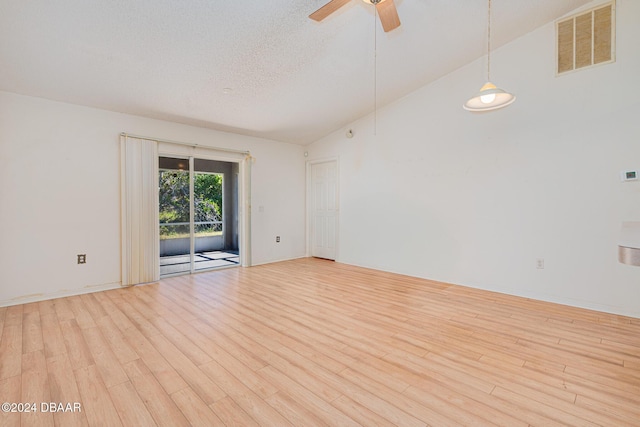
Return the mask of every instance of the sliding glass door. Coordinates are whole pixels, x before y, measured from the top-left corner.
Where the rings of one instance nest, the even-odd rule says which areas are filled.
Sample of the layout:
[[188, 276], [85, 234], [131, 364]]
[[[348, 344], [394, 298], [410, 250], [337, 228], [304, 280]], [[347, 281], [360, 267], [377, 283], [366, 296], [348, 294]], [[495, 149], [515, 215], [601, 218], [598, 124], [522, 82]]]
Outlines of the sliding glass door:
[[192, 237], [191, 220], [190, 159], [159, 157], [159, 203], [160, 249], [160, 272], [161, 276], [172, 274], [189, 273], [192, 269]]
[[237, 217], [238, 193], [238, 164], [212, 160], [192, 158], [159, 157], [159, 164], [160, 272], [161, 276], [190, 273], [201, 270], [239, 264], [239, 257]]

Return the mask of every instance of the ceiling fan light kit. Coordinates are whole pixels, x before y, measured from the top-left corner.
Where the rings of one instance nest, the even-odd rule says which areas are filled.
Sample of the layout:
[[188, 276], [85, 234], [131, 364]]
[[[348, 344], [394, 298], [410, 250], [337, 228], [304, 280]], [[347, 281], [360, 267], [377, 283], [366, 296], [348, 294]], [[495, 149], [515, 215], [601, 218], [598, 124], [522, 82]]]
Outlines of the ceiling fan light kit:
[[464, 110], [475, 112], [491, 111], [505, 107], [513, 103], [516, 99], [515, 95], [497, 87], [490, 81], [490, 68], [491, 36], [491, 0], [488, 0], [488, 20], [487, 43], [487, 82], [482, 87], [479, 92], [466, 102], [463, 106]]

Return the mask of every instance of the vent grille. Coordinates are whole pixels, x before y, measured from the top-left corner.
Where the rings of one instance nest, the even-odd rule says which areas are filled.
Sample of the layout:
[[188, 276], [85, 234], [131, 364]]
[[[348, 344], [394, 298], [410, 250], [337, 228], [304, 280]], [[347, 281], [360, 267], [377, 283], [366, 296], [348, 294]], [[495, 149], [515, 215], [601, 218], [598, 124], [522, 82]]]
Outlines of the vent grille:
[[611, 2], [582, 13], [572, 16], [557, 23], [557, 73], [561, 74], [571, 71], [599, 64], [615, 62], [615, 2]]

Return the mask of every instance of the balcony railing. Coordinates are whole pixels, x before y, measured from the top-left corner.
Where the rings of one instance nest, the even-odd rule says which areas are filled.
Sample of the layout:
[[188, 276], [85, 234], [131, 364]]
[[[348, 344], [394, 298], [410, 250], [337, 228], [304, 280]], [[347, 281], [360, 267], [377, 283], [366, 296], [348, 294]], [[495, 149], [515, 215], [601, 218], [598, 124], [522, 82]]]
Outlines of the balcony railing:
[[[160, 230], [160, 239], [184, 238], [190, 236], [190, 222], [177, 222], [167, 223], [159, 222]], [[193, 223], [195, 228], [194, 233], [196, 237], [203, 237], [221, 235], [223, 231], [223, 221], [197, 221]]]

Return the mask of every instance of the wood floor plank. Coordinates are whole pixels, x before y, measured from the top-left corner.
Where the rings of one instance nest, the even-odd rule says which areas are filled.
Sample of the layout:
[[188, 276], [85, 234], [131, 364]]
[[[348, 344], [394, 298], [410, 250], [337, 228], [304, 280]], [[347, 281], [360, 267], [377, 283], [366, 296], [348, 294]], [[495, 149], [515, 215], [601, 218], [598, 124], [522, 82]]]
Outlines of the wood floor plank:
[[25, 312], [23, 316], [23, 326], [22, 330], [23, 334], [22, 343], [23, 341], [23, 347], [22, 349], [23, 353], [28, 353], [34, 351], [41, 350], [44, 348], [40, 314], [37, 305], [32, 305], [37, 309], [34, 311]]
[[248, 268], [237, 268], [169, 278], [159, 283], [0, 308], [0, 397], [8, 401], [81, 402], [82, 413], [0, 414], [0, 425], [214, 425], [226, 426], [289, 425], [411, 425], [590, 426], [635, 426], [640, 418], [640, 319], [619, 316], [315, 259], [300, 259]]
[[215, 413], [223, 422], [226, 427], [256, 427], [261, 426], [238, 405], [231, 397], [227, 396], [211, 405], [210, 406]]
[[181, 350], [194, 364], [199, 365], [207, 362], [211, 360], [211, 356], [209, 355], [199, 347], [198, 342], [194, 342], [176, 328], [184, 327], [181, 329], [192, 329], [185, 326], [189, 324], [184, 324], [182, 319], [177, 318], [171, 311], [165, 309], [161, 306], [155, 304], [151, 310], [144, 301], [152, 301], [148, 298], [145, 298], [145, 294], [140, 291], [131, 293], [128, 299], [132, 306], [137, 310], [165, 337]]
[[7, 307], [0, 307], [0, 338], [1, 340], [2, 332], [4, 327], [7, 310]]
[[614, 351], [622, 357], [625, 363], [627, 362], [631, 362], [636, 364], [640, 364], [640, 346], [631, 344], [623, 343], [615, 341], [603, 339], [601, 345], [610, 350]]
[[90, 425], [97, 425], [101, 424], [115, 427], [123, 425], [116, 411], [108, 391], [95, 365], [86, 367], [82, 367], [74, 371], [75, 377], [82, 400], [85, 403], [82, 408], [82, 412], [85, 414]]
[[298, 403], [297, 398], [280, 391], [266, 398], [265, 401], [276, 410], [284, 417], [295, 426], [326, 426], [327, 424], [302, 405]]
[[103, 317], [108, 315], [101, 305], [94, 296], [96, 295], [89, 293], [91, 294], [84, 294], [80, 296], [80, 298], [84, 304], [88, 313], [89, 313], [92, 318], [94, 322], [98, 320]]
[[624, 367], [630, 369], [632, 369], [636, 371], [640, 371], [640, 362], [638, 362], [634, 360], [633, 361], [625, 360], [624, 363]]
[[148, 320], [134, 307], [130, 304], [128, 294], [134, 292], [131, 290], [119, 290], [118, 292], [114, 291], [109, 294], [114, 303], [127, 318], [131, 327], [134, 327], [146, 336], [156, 335], [160, 333], [154, 325]]
[[74, 368], [87, 367], [95, 363], [81, 330], [75, 318], [70, 318], [72, 319], [60, 321], [60, 327], [67, 349], [67, 353]]
[[[12, 403], [16, 403], [21, 402], [21, 381], [22, 383], [21, 375], [16, 375], [4, 379], [0, 379], [0, 395], [2, 398], [3, 402]], [[12, 412], [10, 406], [8, 411], [0, 411], [0, 424], [4, 427], [17, 427], [21, 425], [21, 414], [18, 412]]]
[[[47, 367], [50, 390], [51, 402], [65, 404], [69, 403], [73, 404], [78, 403], [82, 403], [82, 398], [78, 389], [78, 385], [76, 379], [70, 360], [67, 353], [62, 353], [53, 356], [47, 359]], [[55, 412], [54, 415], [55, 424], [67, 426], [84, 426], [88, 425], [88, 421], [84, 412]], [[92, 403], [86, 402], [85, 405]]]
[[447, 411], [448, 407], [445, 401], [434, 394], [429, 394], [429, 399], [416, 400], [403, 393], [397, 393], [374, 379], [348, 368], [340, 374], [352, 383], [375, 396], [385, 396], [385, 403], [393, 405], [384, 410], [381, 402], [375, 403], [375, 399], [367, 398], [370, 403], [365, 403], [365, 399], [357, 401], [382, 416], [400, 425], [404, 425], [407, 421], [405, 413], [418, 419], [422, 423], [438, 425], [471, 425], [478, 426], [482, 424], [481, 420], [466, 412], [464, 408], [457, 408], [452, 412]]
[[[556, 407], [547, 405], [537, 402], [535, 404], [527, 397], [500, 387], [496, 387], [492, 393], [492, 395], [508, 401], [522, 408], [522, 412], [519, 415], [526, 421], [530, 422], [535, 425], [541, 423], [538, 417], [544, 417], [548, 420], [552, 420], [564, 426], [595, 427], [599, 425], [584, 418], [567, 413]], [[542, 421], [543, 424], [548, 421]]]
[[624, 371], [616, 375], [611, 373], [605, 369], [596, 370], [591, 367], [579, 367], [567, 366], [564, 373], [571, 376], [577, 380], [575, 381], [583, 381], [593, 385], [609, 387], [616, 390], [624, 395], [636, 396], [640, 396], [640, 383], [633, 381], [633, 379], [624, 375]]
[[121, 331], [117, 327], [113, 320], [110, 316], [105, 316], [98, 319], [97, 322], [99, 328], [103, 336], [120, 363], [120, 364], [124, 364], [139, 358], [138, 354], [135, 351], [126, 341]]
[[[513, 391], [518, 391], [530, 396], [539, 395], [550, 400], [559, 400], [572, 403], [575, 402], [576, 395], [570, 392], [560, 390], [545, 379], [543, 375], [538, 375], [531, 378], [530, 375], [531, 371], [517, 367], [506, 366], [498, 360], [492, 359], [481, 359], [478, 365], [478, 369], [483, 369], [488, 372], [493, 372], [495, 378], [501, 378], [495, 381], [498, 386], [503, 386]], [[469, 369], [469, 364], [463, 368]]]
[[71, 304], [68, 298], [58, 298], [54, 300], [54, 308], [59, 321], [70, 320], [76, 318], [71, 308]]
[[576, 405], [582, 397], [600, 402], [611, 408], [618, 408], [623, 412], [636, 416], [640, 420], [640, 394], [629, 393], [625, 390], [615, 387], [615, 385], [598, 383], [596, 379], [579, 377], [568, 373], [563, 373], [559, 378], [566, 390], [576, 394]]
[[172, 286], [161, 289], [155, 286], [139, 286], [140, 294], [146, 295], [144, 301], [151, 306], [156, 307], [160, 307], [160, 309], [164, 311], [163, 315], [167, 312], [173, 314], [167, 318], [172, 319], [180, 319], [181, 322], [189, 322], [197, 319], [199, 317], [189, 308], [184, 308], [176, 304], [175, 301], [167, 297], [163, 292], [173, 290]]
[[267, 366], [258, 372], [279, 388], [285, 390], [296, 398], [297, 402], [301, 404], [317, 418], [324, 421], [328, 425], [339, 425], [346, 426], [350, 425], [354, 426], [359, 424], [357, 422], [339, 411], [326, 400], [313, 393], [280, 371], [271, 366]]
[[[312, 346], [313, 339], [293, 339], [287, 334], [279, 334], [277, 340], [279, 344], [284, 344], [297, 352], [315, 360], [322, 364], [329, 365], [334, 372], [338, 372], [345, 368], [346, 366], [334, 358], [326, 357], [324, 352]], [[254, 352], [265, 347], [259, 346], [255, 347], [256, 342], [245, 336], [240, 333], [247, 328], [253, 330], [251, 324], [255, 324], [255, 320], [251, 319], [243, 323], [235, 322], [231, 324], [233, 331], [227, 333], [234, 341], [251, 340], [250, 344], [241, 344], [245, 350], [238, 354], [238, 347], [232, 353], [238, 357], [243, 357], [247, 366], [251, 366], [255, 370], [262, 368], [266, 365], [264, 357], [257, 361], [252, 360], [250, 352]], [[214, 331], [223, 328], [223, 324], [220, 320], [207, 316], [203, 316], [202, 322], [197, 322], [198, 330], [207, 330], [213, 327]], [[310, 329], [299, 324], [295, 325], [291, 324], [287, 318], [282, 318], [278, 321], [283, 325], [286, 325], [285, 331], [295, 330], [296, 338], [301, 337], [298, 333], [310, 332]], [[326, 345], [324, 347], [328, 347], [328, 339], [317, 334], [313, 337]], [[267, 319], [263, 319], [264, 321], [261, 326], [276, 326]], [[335, 341], [332, 341], [331, 346], [337, 345]], [[265, 351], [270, 351], [265, 348]]]
[[630, 404], [630, 402], [626, 402], [626, 405], [620, 405], [621, 402], [606, 402], [579, 395], [576, 401], [576, 406], [587, 408], [591, 410], [590, 413], [595, 413], [599, 415], [595, 420], [602, 422], [603, 419], [607, 423], [617, 420], [616, 424], [620, 426], [627, 425], [632, 426], [637, 424], [640, 419], [640, 415], [638, 412], [638, 408]]
[[21, 326], [23, 318], [24, 310], [25, 305], [18, 305], [16, 306], [11, 306], [6, 309], [4, 324], [6, 326]]
[[[94, 295], [96, 299], [107, 313], [113, 324], [122, 332], [134, 326], [131, 321], [120, 309], [112, 300], [110, 296], [113, 293], [109, 292], [103, 292], [99, 293], [95, 293]], [[102, 321], [104, 320], [100, 318], [98, 322]]]
[[21, 374], [22, 356], [22, 325], [9, 325], [5, 324], [0, 342], [0, 380], [6, 379]]
[[419, 357], [410, 353], [394, 350], [385, 356], [383, 359], [404, 369], [415, 374], [421, 380], [425, 376], [446, 383], [461, 383], [468, 387], [487, 393], [491, 392], [495, 386], [495, 379], [490, 375], [481, 375], [481, 373], [470, 370], [456, 369], [455, 361], [466, 360], [463, 358], [456, 359], [449, 354], [447, 358], [436, 353], [429, 353], [423, 357]]
[[331, 402], [332, 405], [349, 417], [363, 426], [395, 427], [397, 425], [382, 417], [375, 412], [361, 405], [347, 396], [343, 395]]
[[145, 405], [136, 391], [134, 386], [129, 382], [125, 382], [109, 388], [109, 393], [112, 399], [116, 411], [124, 426], [147, 426], [152, 427], [157, 425]]
[[90, 328], [96, 326], [95, 322], [80, 296], [73, 296], [68, 298], [70, 308], [74, 314], [74, 318], [81, 329]]
[[264, 366], [264, 364], [260, 364], [254, 369], [244, 364], [238, 356], [245, 350], [238, 346], [224, 345], [231, 341], [224, 341], [220, 344], [229, 349], [229, 352], [217, 345], [209, 361], [214, 360], [229, 371], [234, 373], [238, 380], [262, 398], [268, 397], [276, 393], [277, 389], [267, 382], [266, 382], [259, 376], [254, 371]]
[[[461, 393], [453, 391], [444, 386], [433, 382], [418, 387], [410, 386], [403, 394], [410, 398], [427, 406], [434, 405], [440, 409], [445, 411], [448, 416], [466, 426], [476, 425], [481, 426], [494, 425], [498, 426], [511, 427], [519, 426], [526, 427], [528, 423], [514, 418], [510, 415], [497, 410], [476, 400], [469, 398]], [[439, 397], [434, 400], [434, 396]]]
[[147, 367], [152, 371], [165, 390], [170, 394], [183, 388], [187, 387], [187, 383], [178, 373], [175, 369], [149, 341], [141, 332], [134, 328], [130, 328], [123, 332], [127, 341], [144, 362]]
[[247, 387], [214, 360], [201, 366], [202, 371], [217, 384], [218, 384], [230, 398], [250, 416], [261, 425], [268, 426], [293, 426], [293, 424], [286, 419], [272, 407]]
[[41, 317], [41, 318], [47, 315], [51, 315], [56, 314], [55, 309], [55, 305], [54, 300], [44, 300], [39, 302], [38, 303], [38, 307]]
[[[230, 337], [212, 328], [210, 324], [198, 321], [191, 322], [192, 328], [185, 324], [182, 329], [185, 335], [189, 337], [192, 341], [196, 343], [210, 356], [210, 360], [224, 360], [231, 353], [236, 361], [254, 371], [268, 365], [262, 358], [257, 356], [254, 348], [250, 351], [234, 342]], [[233, 331], [231, 336], [235, 336], [237, 332]]]
[[[202, 373], [201, 369], [194, 364], [176, 347], [162, 335], [154, 335], [148, 337], [149, 340], [156, 349], [168, 362], [188, 385], [208, 404], [210, 404], [226, 396], [225, 392], [221, 388]], [[172, 391], [167, 392], [172, 393]]]
[[174, 393], [171, 396], [173, 400], [180, 409], [191, 425], [196, 426], [209, 426], [213, 427], [218, 426], [224, 426], [224, 424], [218, 415], [215, 414], [193, 390], [189, 388], [185, 388]]
[[[344, 362], [348, 359], [348, 355], [336, 350], [345, 346], [345, 342], [349, 342], [357, 349], [355, 358], [368, 355], [370, 347], [362, 346], [354, 341], [350, 341], [348, 337], [339, 334], [344, 331], [345, 327], [336, 327], [336, 331], [332, 330], [326, 322], [319, 322], [303, 311], [288, 310], [287, 307], [274, 303], [271, 309], [277, 311], [282, 316], [276, 321], [261, 315], [246, 321], [252, 330], [251, 324], [261, 327], [270, 327], [277, 335], [276, 343], [284, 345], [307, 358], [313, 359], [324, 366], [330, 367], [333, 372], [339, 372], [346, 367]], [[342, 321], [341, 325], [346, 324]]]
[[22, 393], [19, 402], [36, 404], [36, 412], [26, 412], [21, 415], [21, 421], [23, 425], [34, 426], [54, 426], [53, 412], [42, 412], [40, 406], [40, 402], [51, 402], [49, 385], [45, 355], [43, 350], [36, 350], [23, 355], [22, 360]]
[[134, 387], [158, 426], [187, 426], [190, 424], [175, 403], [162, 387], [155, 377], [139, 358], [129, 363], [126, 367], [128, 375]]
[[82, 330], [82, 334], [93, 358], [95, 364], [106, 387], [108, 388], [114, 385], [127, 381], [128, 377], [122, 368], [120, 363], [108, 343], [104, 338], [99, 328], [95, 326]]
[[[43, 344], [45, 355], [48, 358], [59, 354], [66, 353], [67, 349], [65, 343], [55, 309], [50, 311], [45, 310], [46, 314], [41, 311], [40, 321], [41, 321], [41, 331], [43, 339]], [[40, 305], [41, 310], [42, 310], [42, 305]]]
[[311, 360], [305, 360], [297, 353], [290, 348], [280, 344], [278, 340], [264, 340], [264, 335], [257, 332], [253, 326], [250, 330], [246, 330], [245, 334], [253, 340], [253, 346], [265, 348], [261, 352], [262, 357], [269, 362], [271, 366], [276, 367], [280, 370], [295, 376], [297, 381], [314, 393], [328, 401], [335, 399], [341, 394], [338, 390], [330, 386], [324, 381], [320, 377], [325, 374], [329, 374], [328, 370], [322, 370], [322, 374], [314, 368], [319, 367]]

